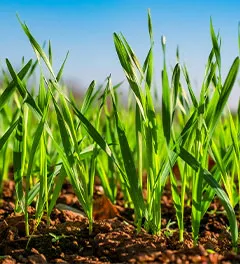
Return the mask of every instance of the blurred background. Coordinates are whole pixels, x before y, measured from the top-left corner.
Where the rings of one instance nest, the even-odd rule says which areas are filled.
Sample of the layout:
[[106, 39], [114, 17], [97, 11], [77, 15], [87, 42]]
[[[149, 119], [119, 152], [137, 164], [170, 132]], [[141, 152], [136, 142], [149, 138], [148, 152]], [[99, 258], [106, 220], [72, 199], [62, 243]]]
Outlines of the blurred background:
[[[155, 83], [161, 89], [161, 82], [160, 73], [162, 66], [161, 35], [165, 35], [167, 40], [167, 60], [169, 68], [176, 63], [176, 49], [179, 45], [181, 63], [186, 63], [189, 71], [192, 84], [196, 92], [200, 90], [207, 58], [211, 48], [211, 41], [209, 29], [210, 17], [212, 17], [215, 31], [219, 31], [222, 38], [222, 59], [223, 77], [225, 77], [235, 57], [239, 54], [238, 43], [238, 24], [240, 20], [240, 0], [221, 1], [223, 0], [201, 1], [145, 0], [113, 0], [109, 1], [61, 0], [50, 0], [18, 1], [0, 0], [0, 63], [3, 68], [5, 64], [5, 57], [9, 59], [16, 68], [21, 66], [22, 55], [27, 59], [35, 57], [30, 45], [16, 18], [16, 13], [25, 22], [39, 43], [51, 40], [53, 50], [54, 70], [58, 70], [68, 50], [70, 51], [69, 57], [64, 70], [64, 80], [72, 88], [84, 91], [93, 79], [100, 85], [111, 72], [114, 84], [125, 79], [115, 52], [112, 36], [113, 32], [122, 32], [142, 63], [149, 48], [149, 42], [147, 26], [147, 9], [151, 8], [155, 43]], [[237, 109], [240, 93], [239, 76], [238, 83], [234, 88], [230, 101], [231, 109]], [[122, 90], [127, 91], [128, 86], [125, 81]]]

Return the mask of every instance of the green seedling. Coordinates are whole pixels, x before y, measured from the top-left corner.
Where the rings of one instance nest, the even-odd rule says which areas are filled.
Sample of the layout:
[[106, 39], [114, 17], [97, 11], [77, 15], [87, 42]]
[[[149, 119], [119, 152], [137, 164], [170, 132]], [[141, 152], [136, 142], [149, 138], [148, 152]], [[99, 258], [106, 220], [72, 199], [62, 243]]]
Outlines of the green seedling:
[[[104, 84], [98, 87], [93, 80], [82, 98], [78, 98], [70, 94], [61, 81], [68, 53], [58, 71], [53, 71], [54, 55], [51, 42], [47, 46], [47, 52], [36, 40], [25, 23], [19, 22], [35, 53], [37, 60], [22, 61], [22, 67], [19, 72], [15, 71], [10, 61], [6, 59], [7, 71], [3, 71], [3, 81], [0, 88], [0, 187], [8, 175], [9, 167], [13, 168], [16, 193], [16, 212], [22, 212], [25, 216], [26, 235], [30, 236], [28, 207], [34, 204], [36, 208], [35, 220], [38, 226], [43, 215], [47, 215], [49, 225], [52, 211], [60, 194], [64, 180], [70, 181], [85, 213], [89, 221], [89, 233], [93, 230], [93, 203], [94, 183], [98, 175], [106, 195], [114, 204], [119, 188], [124, 193], [125, 205], [134, 208], [134, 224], [138, 233], [143, 226], [149, 233], [156, 234], [163, 232], [168, 236], [172, 236], [171, 221], [164, 231], [161, 226], [161, 201], [166, 184], [170, 184], [179, 232], [179, 240], [184, 241], [184, 217], [186, 205], [191, 206], [192, 233], [195, 246], [198, 242], [200, 223], [214, 198], [218, 197], [223, 206], [229, 222], [229, 228], [232, 238], [232, 245], [236, 250], [238, 242], [238, 225], [235, 211], [240, 201], [240, 104], [235, 114], [230, 111], [228, 105], [229, 97], [239, 75], [239, 56], [234, 59], [225, 79], [222, 75], [221, 42], [220, 34], [216, 34], [211, 19], [210, 32], [212, 46], [207, 59], [205, 72], [199, 96], [196, 95], [187, 66], [181, 64], [179, 47], [176, 52], [176, 64], [169, 71], [167, 60], [167, 37], [162, 37], [162, 59], [161, 82], [155, 82], [155, 50], [155, 45], [160, 45], [154, 38], [151, 15], [149, 10], [148, 18], [149, 48], [144, 60], [140, 61], [123, 34], [114, 32], [113, 39], [117, 55], [129, 86], [128, 107], [122, 106], [119, 88], [122, 84], [112, 85], [113, 76], [109, 76]], [[38, 69], [39, 87], [33, 88], [29, 79]], [[65, 237], [50, 234], [55, 242]], [[162, 91], [161, 102], [158, 97], [157, 90]], [[46, 69], [49, 73], [46, 78]]]

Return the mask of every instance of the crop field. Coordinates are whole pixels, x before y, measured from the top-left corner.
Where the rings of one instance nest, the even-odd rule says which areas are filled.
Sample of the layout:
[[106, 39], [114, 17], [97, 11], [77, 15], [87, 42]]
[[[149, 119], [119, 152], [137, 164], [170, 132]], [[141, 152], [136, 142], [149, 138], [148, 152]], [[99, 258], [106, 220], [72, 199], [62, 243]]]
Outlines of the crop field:
[[[235, 113], [230, 110], [228, 103], [233, 86], [239, 88], [240, 27], [238, 32], [239, 50], [225, 78], [222, 77], [221, 36], [216, 33], [210, 19], [210, 35], [212, 47], [206, 60], [205, 73], [202, 79], [200, 94], [196, 94], [187, 66], [181, 62], [180, 50], [176, 49], [176, 64], [169, 69], [166, 53], [167, 41], [164, 35], [161, 39], [162, 51], [162, 68], [157, 70], [154, 65], [154, 46], [160, 43], [155, 43], [150, 11], [148, 11], [149, 50], [144, 61], [140, 61], [123, 34], [113, 33], [113, 39], [117, 55], [129, 86], [127, 105], [123, 104], [120, 90], [123, 83], [113, 84], [114, 76], [109, 75], [100, 87], [93, 80], [83, 97], [77, 96], [64, 85], [62, 81], [67, 56], [57, 72], [53, 70], [54, 53], [49, 42], [42, 48], [26, 24], [19, 19], [19, 23], [37, 57], [28, 61], [22, 60], [21, 68], [16, 70], [7, 58], [2, 71], [0, 89], [0, 257], [1, 263], [45, 263], [86, 263], [216, 263], [222, 261], [239, 263], [240, 169], [240, 103]], [[161, 79], [154, 80], [156, 70], [161, 72]], [[38, 76], [37, 85], [32, 82], [32, 76]]]

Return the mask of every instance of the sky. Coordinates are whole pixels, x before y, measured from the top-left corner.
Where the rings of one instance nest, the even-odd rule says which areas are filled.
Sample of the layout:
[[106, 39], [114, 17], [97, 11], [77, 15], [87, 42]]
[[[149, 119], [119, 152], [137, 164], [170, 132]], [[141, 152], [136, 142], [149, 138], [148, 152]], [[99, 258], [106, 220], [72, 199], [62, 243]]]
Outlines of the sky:
[[[112, 0], [100, 1], [70, 0], [66, 1], [60, 0], [39, 0], [30, 1], [26, 0], [18, 1], [0, 0], [0, 63], [4, 68], [5, 58], [9, 59], [16, 68], [21, 65], [22, 55], [27, 59], [35, 57], [32, 49], [18, 22], [16, 14], [27, 24], [31, 32], [40, 44], [51, 39], [53, 54], [54, 70], [58, 70], [67, 52], [70, 52], [64, 71], [64, 80], [76, 88], [85, 90], [92, 80], [96, 80], [98, 84], [102, 83], [111, 72], [113, 84], [125, 79], [117, 57], [113, 42], [113, 32], [122, 32], [142, 63], [149, 49], [149, 42], [147, 24], [147, 9], [151, 10], [155, 43], [155, 82], [160, 90], [161, 84], [160, 74], [162, 67], [161, 36], [165, 34], [167, 41], [167, 63], [169, 68], [174, 66], [175, 62], [176, 46], [179, 46], [181, 64], [185, 63], [189, 69], [190, 77], [193, 87], [196, 91], [200, 90], [207, 58], [211, 47], [211, 41], [209, 29], [210, 17], [212, 17], [215, 32], [219, 31], [222, 38], [222, 71], [224, 79], [234, 59], [239, 54], [238, 45], [238, 24], [240, 20], [240, 0], [235, 0], [224, 1], [220, 0], [204, 1], [184, 0], [180, 1], [166, 0]], [[236, 109], [240, 96], [240, 85], [236, 85], [230, 99], [230, 107]], [[123, 86], [127, 87], [126, 81]]]

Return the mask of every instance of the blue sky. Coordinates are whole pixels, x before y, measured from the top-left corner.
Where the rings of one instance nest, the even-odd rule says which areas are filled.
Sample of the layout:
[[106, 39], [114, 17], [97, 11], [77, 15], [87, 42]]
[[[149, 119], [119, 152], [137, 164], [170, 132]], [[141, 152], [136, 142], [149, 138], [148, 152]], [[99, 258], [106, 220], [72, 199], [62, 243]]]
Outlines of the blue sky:
[[[67, 51], [71, 52], [64, 73], [64, 78], [85, 89], [94, 78], [100, 84], [111, 72], [114, 83], [121, 81], [124, 77], [114, 49], [112, 36], [113, 32], [122, 32], [140, 59], [143, 60], [149, 47], [149, 42], [147, 28], [147, 9], [151, 8], [155, 41], [156, 83], [160, 84], [160, 74], [162, 59], [160, 40], [162, 34], [167, 37], [167, 46], [168, 66], [173, 66], [175, 62], [175, 53], [177, 45], [179, 45], [181, 61], [187, 64], [193, 85], [196, 90], [200, 89], [204, 72], [204, 68], [211, 45], [209, 30], [209, 21], [211, 15], [216, 32], [220, 30], [222, 41], [223, 76], [225, 76], [233, 60], [238, 54], [238, 23], [240, 19], [240, 1], [215, 1], [193, 1], [151, 0], [147, 1], [139, 0], [98, 1], [72, 0], [65, 1], [57, 0], [13, 1], [1, 0], [0, 5], [0, 62], [4, 66], [4, 59], [8, 58], [17, 68], [20, 64], [23, 54], [27, 59], [34, 56], [32, 49], [20, 27], [16, 17], [17, 12], [23, 21], [25, 21], [33, 34], [40, 43], [50, 39], [52, 43], [54, 59], [54, 69], [58, 69]], [[236, 108], [240, 95], [240, 87], [236, 86], [231, 97], [231, 106]]]

